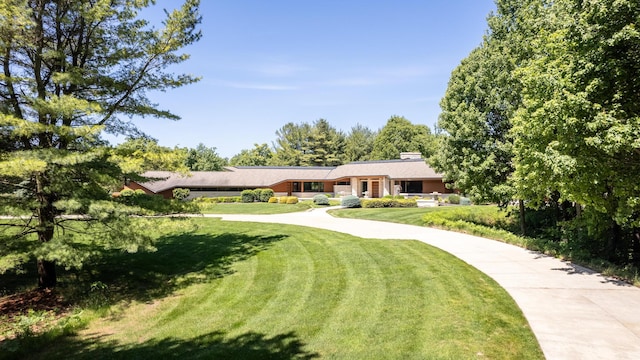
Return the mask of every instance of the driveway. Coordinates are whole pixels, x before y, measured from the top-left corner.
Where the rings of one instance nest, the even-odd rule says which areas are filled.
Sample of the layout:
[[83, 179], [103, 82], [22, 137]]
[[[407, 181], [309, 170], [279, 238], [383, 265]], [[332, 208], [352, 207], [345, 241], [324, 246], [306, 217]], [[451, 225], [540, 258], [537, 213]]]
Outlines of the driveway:
[[308, 212], [273, 215], [207, 215], [229, 221], [246, 221], [290, 224], [321, 228], [366, 238], [385, 239], [415, 239], [444, 250], [461, 259], [493, 278], [512, 296], [525, 315], [547, 359], [617, 359], [640, 359], [640, 289], [604, 276], [584, 268], [514, 246], [495, 241], [469, 235], [423, 227], [365, 220], [335, 218], [327, 214], [325, 209], [316, 209]]

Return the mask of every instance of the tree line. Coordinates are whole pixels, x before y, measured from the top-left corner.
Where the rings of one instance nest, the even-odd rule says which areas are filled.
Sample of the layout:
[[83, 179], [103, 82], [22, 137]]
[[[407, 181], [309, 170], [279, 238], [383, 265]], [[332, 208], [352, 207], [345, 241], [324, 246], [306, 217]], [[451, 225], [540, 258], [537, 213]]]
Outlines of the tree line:
[[[333, 166], [358, 161], [399, 159], [401, 152], [419, 152], [426, 159], [434, 153], [435, 138], [428, 126], [421, 124], [414, 124], [402, 116], [391, 116], [384, 127], [374, 131], [360, 124], [353, 126], [347, 134], [338, 130], [325, 119], [321, 119], [311, 122], [287, 123], [275, 132], [276, 138], [270, 147], [267, 143], [257, 144], [251, 149], [244, 149], [229, 159], [219, 156], [216, 147], [208, 147], [201, 143], [194, 148], [175, 148], [185, 159], [185, 166], [192, 171], [215, 171], [222, 170], [224, 166]], [[146, 138], [131, 138], [120, 146], [146, 147], [160, 148], [155, 140]]]
[[[546, 230], [545, 235], [575, 248], [620, 264], [640, 265], [640, 121], [640, 10], [636, 0], [496, 0], [497, 10], [488, 17], [488, 30], [481, 44], [470, 53], [452, 73], [447, 90], [441, 102], [442, 111], [437, 124], [437, 151], [430, 161], [454, 187], [480, 201], [504, 203], [520, 201], [522, 211], [527, 210], [529, 223]], [[533, 226], [524, 230], [534, 232]]]

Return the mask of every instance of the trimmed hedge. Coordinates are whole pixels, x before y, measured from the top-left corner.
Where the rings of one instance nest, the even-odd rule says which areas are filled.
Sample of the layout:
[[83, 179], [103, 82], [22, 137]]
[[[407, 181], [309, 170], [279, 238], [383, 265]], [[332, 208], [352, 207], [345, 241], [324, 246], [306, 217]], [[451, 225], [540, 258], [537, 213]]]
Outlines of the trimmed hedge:
[[269, 197], [268, 203], [278, 203], [279, 201], [278, 197], [271, 197], [270, 199]]
[[286, 204], [297, 204], [298, 202], [298, 198], [294, 196], [288, 196], [286, 200]]
[[417, 207], [417, 203], [415, 199], [404, 199], [384, 198], [379, 199], [372, 199], [362, 200], [362, 208], [410, 208]]
[[361, 199], [354, 195], [350, 195], [343, 197], [341, 200], [341, 206], [349, 208], [357, 208], [361, 207]]
[[319, 205], [329, 205], [329, 199], [326, 195], [320, 194], [318, 194], [314, 196], [313, 199], [314, 204]]
[[275, 194], [273, 190], [269, 188], [263, 188], [265, 189], [260, 189], [259, 201], [262, 202], [269, 202], [272, 197], [274, 197], [274, 193]]
[[243, 190], [241, 193], [241, 198], [243, 203], [251, 203], [256, 201], [256, 194], [255, 190]]

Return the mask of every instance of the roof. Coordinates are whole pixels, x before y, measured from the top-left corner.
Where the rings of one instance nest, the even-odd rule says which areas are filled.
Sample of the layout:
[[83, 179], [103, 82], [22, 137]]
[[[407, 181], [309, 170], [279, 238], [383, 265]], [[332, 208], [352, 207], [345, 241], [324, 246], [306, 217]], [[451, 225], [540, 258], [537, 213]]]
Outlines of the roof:
[[353, 177], [378, 176], [386, 177], [397, 180], [409, 180], [426, 179], [441, 180], [442, 176], [429, 167], [423, 159], [407, 159], [403, 160], [394, 160], [355, 162], [335, 167], [279, 167], [251, 166], [225, 167], [224, 171], [194, 171], [187, 175], [165, 171], [149, 171], [142, 175], [148, 178], [156, 178], [156, 180], [140, 183], [146, 188], [156, 193], [167, 190], [180, 187], [194, 188], [219, 187], [233, 187], [252, 188], [269, 187], [285, 181], [329, 181]]
[[354, 162], [336, 167], [330, 174], [330, 179], [336, 179], [348, 177], [377, 176], [385, 176], [391, 179], [401, 180], [420, 179], [442, 179], [442, 175], [437, 173], [422, 159], [406, 159], [402, 160], [392, 160], [376, 161]]

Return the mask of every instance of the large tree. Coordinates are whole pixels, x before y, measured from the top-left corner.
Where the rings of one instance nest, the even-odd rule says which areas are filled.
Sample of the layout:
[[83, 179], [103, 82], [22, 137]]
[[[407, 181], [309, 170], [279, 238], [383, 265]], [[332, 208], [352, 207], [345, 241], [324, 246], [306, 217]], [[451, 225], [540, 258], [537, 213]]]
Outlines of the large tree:
[[386, 160], [399, 159], [402, 152], [419, 152], [426, 158], [432, 155], [434, 150], [434, 140], [430, 130], [427, 125], [416, 125], [412, 123], [404, 117], [394, 115], [389, 119], [384, 127], [379, 132], [374, 142], [371, 155], [371, 159], [376, 160]]
[[189, 149], [185, 149], [187, 154], [185, 164], [191, 171], [221, 171], [227, 164], [227, 159], [220, 156], [217, 152], [215, 147], [206, 147], [203, 143], [199, 143], [196, 148]]
[[[110, 149], [99, 135], [104, 131], [114, 134], [138, 134], [135, 126], [124, 117], [145, 116], [174, 119], [179, 117], [152, 104], [146, 92], [173, 88], [198, 81], [194, 76], [166, 72], [167, 67], [182, 62], [189, 57], [179, 51], [200, 38], [198, 0], [188, 0], [178, 9], [169, 12], [159, 29], [138, 17], [139, 12], [154, 2], [149, 0], [5, 0], [0, 7], [0, 132], [2, 136], [0, 152], [0, 203], [7, 212], [28, 216], [1, 222], [0, 245], [4, 268], [18, 266], [31, 258], [37, 258], [40, 288], [56, 286], [56, 262], [65, 266], [79, 266], [98, 248], [121, 248], [130, 251], [151, 247], [150, 239], [125, 215], [131, 212], [110, 199], [109, 188], [116, 186], [127, 177], [145, 169], [148, 164], [127, 161], [133, 155]], [[76, 214], [75, 222], [59, 215]], [[81, 244], [76, 241], [77, 236], [89, 234]], [[87, 241], [95, 246], [87, 248]]]
[[351, 128], [351, 129], [347, 135], [345, 141], [345, 147], [344, 151], [345, 155], [345, 162], [364, 161], [370, 160], [374, 142], [378, 133], [361, 124], [357, 124]]
[[500, 0], [496, 2], [497, 11], [488, 17], [489, 30], [481, 45], [472, 51], [452, 73], [446, 92], [440, 104], [442, 109], [438, 122], [439, 142], [436, 153], [431, 159], [431, 164], [439, 171], [443, 172], [447, 181], [455, 188], [479, 201], [485, 201], [505, 203], [513, 199], [514, 191], [509, 181], [513, 170], [513, 140], [510, 135], [512, 115], [522, 105], [521, 85], [515, 73], [518, 64], [528, 57], [529, 52], [526, 40], [528, 36], [519, 19], [525, 15], [531, 1]]
[[344, 134], [337, 130], [329, 124], [327, 120], [320, 119], [310, 124], [305, 122], [300, 124], [287, 123], [275, 133], [278, 137], [274, 145], [274, 153], [271, 162], [274, 165], [285, 166], [326, 166], [339, 165], [343, 163], [344, 145]]
[[270, 165], [273, 157], [273, 152], [266, 143], [261, 144], [254, 144], [254, 148], [249, 150], [245, 149], [241, 150], [241, 152], [233, 156], [229, 161], [229, 165], [234, 166], [265, 166]]
[[576, 202], [585, 207], [592, 217], [587, 227], [591, 234], [605, 240], [605, 251], [611, 260], [640, 263], [640, 184], [640, 82], [640, 8], [636, 0], [559, 0], [546, 4], [540, 4], [538, 16], [523, 19], [539, 29], [530, 42], [534, 53], [530, 60], [523, 64], [519, 72], [524, 86], [524, 106], [514, 119], [516, 166], [515, 177], [519, 192], [533, 200], [541, 201], [553, 191], [563, 199]]
[[332, 166], [341, 165], [344, 161], [344, 153], [345, 137], [343, 133], [337, 130], [324, 119], [320, 119], [311, 124], [311, 129], [304, 143], [303, 148], [302, 165], [307, 166]]
[[272, 165], [285, 166], [301, 166], [303, 163], [304, 146], [309, 136], [311, 130], [311, 126], [307, 123], [297, 124], [291, 122], [286, 124], [276, 131], [277, 139], [273, 145], [274, 149], [274, 155], [272, 161]]

